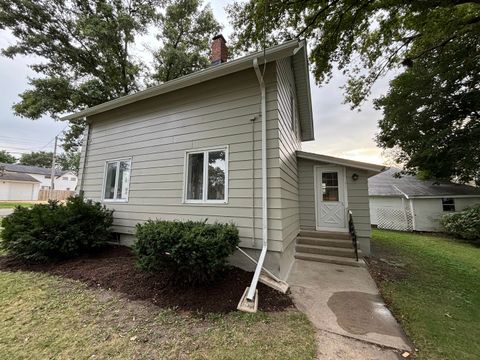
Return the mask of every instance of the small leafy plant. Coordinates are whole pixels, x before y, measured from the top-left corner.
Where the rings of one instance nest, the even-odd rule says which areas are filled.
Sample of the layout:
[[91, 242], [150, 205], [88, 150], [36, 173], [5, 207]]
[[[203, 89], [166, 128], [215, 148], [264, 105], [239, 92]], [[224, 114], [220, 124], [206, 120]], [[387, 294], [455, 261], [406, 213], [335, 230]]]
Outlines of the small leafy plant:
[[468, 240], [476, 241], [480, 241], [480, 204], [477, 204], [462, 211], [450, 214], [444, 215], [441, 220], [441, 224], [447, 233], [453, 236]]
[[65, 206], [56, 201], [51, 201], [47, 204], [36, 204], [32, 208], [20, 207], [15, 208], [14, 212], [2, 220], [3, 227], [1, 247], [12, 254], [29, 261], [44, 262], [69, 258], [102, 246], [111, 239], [110, 229], [113, 222], [113, 211], [106, 209], [101, 203], [85, 200], [79, 196], [68, 198]]
[[225, 224], [188, 221], [186, 222], [174, 221], [150, 220], [142, 224], [136, 224], [136, 234], [137, 240], [133, 247], [138, 259], [138, 264], [141, 269], [148, 271], [154, 271], [166, 267], [172, 272], [172, 276], [178, 281], [185, 283], [204, 283], [213, 281], [216, 277], [225, 267], [227, 263], [227, 257], [234, 252], [239, 242], [238, 230], [234, 224]]

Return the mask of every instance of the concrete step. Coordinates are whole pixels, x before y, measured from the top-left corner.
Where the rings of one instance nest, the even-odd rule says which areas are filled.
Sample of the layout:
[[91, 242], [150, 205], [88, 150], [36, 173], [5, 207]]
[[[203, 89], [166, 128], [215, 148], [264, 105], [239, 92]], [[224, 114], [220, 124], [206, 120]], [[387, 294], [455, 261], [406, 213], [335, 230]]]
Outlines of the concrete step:
[[342, 239], [346, 240], [351, 239], [350, 234], [347, 232], [322, 231], [313, 231], [301, 230], [299, 234], [300, 237], [320, 238], [329, 239]]
[[297, 252], [295, 255], [295, 258], [298, 259], [317, 262], [330, 263], [334, 264], [351, 266], [356, 267], [365, 267], [365, 262], [361, 259], [357, 262], [355, 259], [335, 256], [318, 254], [306, 253], [301, 253]]
[[[327, 246], [310, 245], [300, 244], [296, 244], [296, 252], [305, 253], [310, 253], [335, 256], [349, 258], [355, 258], [354, 250], [352, 247], [348, 248], [333, 247]], [[361, 256], [361, 252], [359, 250], [359, 256]]]
[[352, 248], [352, 241], [349, 239], [329, 239], [310, 237], [297, 237], [297, 244], [305, 244], [310, 245], [327, 246], [345, 248]]

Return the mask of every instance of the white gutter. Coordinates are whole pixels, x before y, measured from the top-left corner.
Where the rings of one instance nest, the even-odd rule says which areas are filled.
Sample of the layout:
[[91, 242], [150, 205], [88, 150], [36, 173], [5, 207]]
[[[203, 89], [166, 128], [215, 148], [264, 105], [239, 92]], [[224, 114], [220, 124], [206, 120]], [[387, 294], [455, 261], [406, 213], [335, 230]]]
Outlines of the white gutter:
[[253, 58], [253, 66], [259, 83], [261, 94], [261, 125], [262, 137], [261, 135], [262, 143], [261, 141], [262, 171], [262, 248], [250, 287], [247, 294], [247, 300], [254, 301], [254, 299], [259, 278], [263, 265], [266, 256], [268, 243], [267, 200], [267, 138], [266, 134], [267, 130], [266, 107], [266, 91], [263, 76], [258, 65], [258, 58]]

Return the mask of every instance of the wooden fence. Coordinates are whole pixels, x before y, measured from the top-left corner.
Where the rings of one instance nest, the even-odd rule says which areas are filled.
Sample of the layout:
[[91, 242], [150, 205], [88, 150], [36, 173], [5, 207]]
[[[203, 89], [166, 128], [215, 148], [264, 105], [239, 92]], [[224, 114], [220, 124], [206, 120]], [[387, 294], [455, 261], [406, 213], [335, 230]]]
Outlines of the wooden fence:
[[38, 198], [39, 201], [56, 200], [60, 201], [65, 200], [69, 197], [74, 195], [76, 191], [60, 190], [53, 190], [45, 189], [39, 191]]

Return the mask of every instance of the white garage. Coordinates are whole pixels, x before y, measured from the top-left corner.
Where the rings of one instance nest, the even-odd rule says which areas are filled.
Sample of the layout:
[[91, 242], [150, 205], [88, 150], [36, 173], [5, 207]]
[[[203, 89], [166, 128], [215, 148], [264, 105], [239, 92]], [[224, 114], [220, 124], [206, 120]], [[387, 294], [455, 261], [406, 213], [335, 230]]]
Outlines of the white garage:
[[400, 177], [396, 176], [401, 170], [392, 168], [368, 179], [369, 191], [370, 217], [371, 223], [379, 228], [406, 231], [441, 231], [440, 219], [445, 213], [460, 211], [470, 206], [480, 203], [480, 188], [447, 182], [438, 183], [420, 180], [413, 176], [404, 175]]
[[0, 201], [28, 201], [37, 200], [40, 187], [40, 182], [29, 175], [20, 173], [0, 172]]

